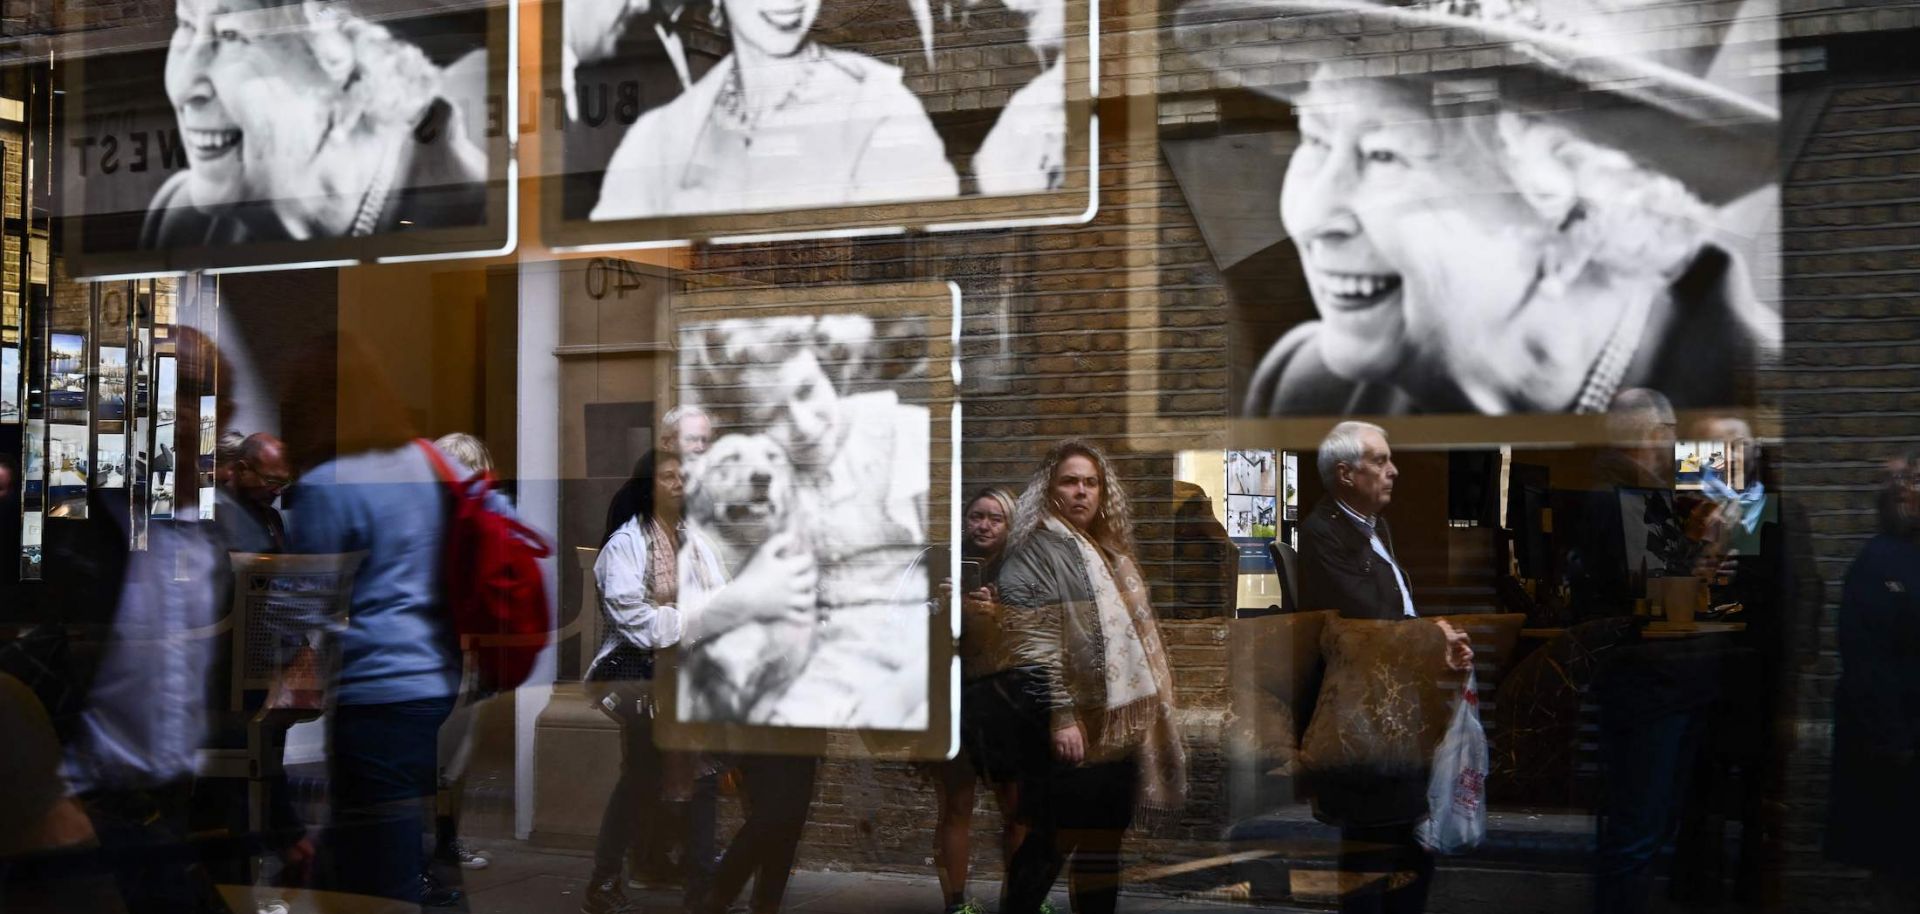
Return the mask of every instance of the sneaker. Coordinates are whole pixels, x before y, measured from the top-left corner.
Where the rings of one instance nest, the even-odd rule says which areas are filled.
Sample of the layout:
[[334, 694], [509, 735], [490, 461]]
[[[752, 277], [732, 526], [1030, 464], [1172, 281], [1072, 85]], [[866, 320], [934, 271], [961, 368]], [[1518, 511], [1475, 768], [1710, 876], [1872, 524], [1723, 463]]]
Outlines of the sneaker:
[[609, 878], [597, 881], [589, 887], [581, 908], [582, 914], [633, 914], [638, 910], [621, 890], [618, 878]]
[[490, 859], [485, 852], [476, 850], [462, 840], [455, 839], [441, 846], [438, 856], [441, 861], [450, 864], [456, 864], [465, 869], [474, 870], [487, 868], [490, 864]]
[[424, 873], [420, 879], [420, 904], [424, 907], [444, 908], [458, 906], [464, 898], [464, 894], [460, 890], [444, 885], [437, 877], [430, 873]]

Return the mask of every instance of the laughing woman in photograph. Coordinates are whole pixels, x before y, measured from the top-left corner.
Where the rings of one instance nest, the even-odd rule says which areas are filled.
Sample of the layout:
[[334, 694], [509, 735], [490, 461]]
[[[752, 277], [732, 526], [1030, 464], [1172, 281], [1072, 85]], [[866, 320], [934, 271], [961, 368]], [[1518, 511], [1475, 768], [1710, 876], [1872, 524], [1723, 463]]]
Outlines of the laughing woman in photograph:
[[1360, 26], [1403, 33], [1430, 30], [1461, 46], [1492, 46], [1487, 67], [1446, 76], [1351, 74], [1342, 41], [1221, 42], [1223, 32], [1248, 25], [1278, 36], [1301, 27], [1315, 5], [1269, 0], [1197, 0], [1181, 7], [1179, 39], [1209, 65], [1226, 66], [1251, 90], [1286, 101], [1297, 113], [1299, 144], [1287, 161], [1278, 201], [1283, 232], [1296, 253], [1319, 319], [1297, 325], [1272, 346], [1253, 374], [1242, 415], [1253, 417], [1441, 413], [1605, 412], [1615, 393], [1634, 388], [1656, 389], [1681, 410], [1742, 403], [1744, 374], [1775, 359], [1780, 341], [1778, 310], [1760, 299], [1741, 253], [1748, 209], [1764, 208], [1777, 174], [1779, 112], [1740, 85], [1709, 82], [1723, 49], [1708, 46], [1685, 60], [1590, 37], [1640, 31], [1638, 3], [1415, 3], [1369, 0], [1346, 3]]
[[609, 166], [592, 220], [613, 220], [702, 213], [759, 211], [949, 197], [959, 194], [958, 177], [946, 158], [944, 145], [919, 101], [903, 84], [900, 70], [861, 54], [820, 44], [811, 34], [823, 0], [719, 0], [713, 17], [731, 36], [733, 52], [675, 100], [646, 114], [622, 140]]
[[165, 71], [165, 88], [176, 118], [188, 165], [164, 184], [150, 203], [141, 240], [146, 249], [363, 236], [410, 227], [429, 228], [483, 224], [486, 217], [486, 158], [468, 131], [458, 99], [478, 95], [485, 81], [484, 51], [473, 51], [448, 66], [438, 66], [418, 47], [349, 12], [346, 0], [179, 0]]

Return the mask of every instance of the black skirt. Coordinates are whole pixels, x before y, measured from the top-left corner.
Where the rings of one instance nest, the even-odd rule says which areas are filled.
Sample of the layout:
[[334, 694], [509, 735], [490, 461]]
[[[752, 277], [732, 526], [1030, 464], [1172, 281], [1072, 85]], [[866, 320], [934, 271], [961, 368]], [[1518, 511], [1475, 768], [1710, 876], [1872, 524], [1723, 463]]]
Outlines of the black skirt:
[[962, 684], [960, 742], [977, 772], [991, 783], [1013, 783], [1026, 775], [1045, 770], [1050, 760], [1050, 713], [1043, 700], [1044, 682], [1040, 671], [1030, 668], [1017, 668], [993, 674]]

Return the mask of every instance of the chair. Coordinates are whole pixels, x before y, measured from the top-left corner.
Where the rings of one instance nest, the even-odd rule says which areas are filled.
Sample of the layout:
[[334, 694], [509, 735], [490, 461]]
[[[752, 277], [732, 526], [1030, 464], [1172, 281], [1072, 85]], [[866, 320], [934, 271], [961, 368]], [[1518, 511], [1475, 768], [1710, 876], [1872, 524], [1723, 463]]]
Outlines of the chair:
[[330, 705], [340, 660], [339, 637], [348, 624], [355, 573], [367, 553], [316, 555], [229, 554], [233, 577], [230, 615], [231, 661], [226, 714], [245, 716], [245, 746], [201, 750], [197, 764], [200, 776], [248, 780], [248, 829], [256, 834], [266, 828], [269, 791], [280, 775], [285, 732], [295, 724], [320, 718]]
[[1303, 609], [1299, 601], [1297, 587], [1297, 554], [1292, 546], [1277, 538], [1268, 542], [1268, 548], [1273, 560], [1280, 585], [1284, 612], [1296, 612]]

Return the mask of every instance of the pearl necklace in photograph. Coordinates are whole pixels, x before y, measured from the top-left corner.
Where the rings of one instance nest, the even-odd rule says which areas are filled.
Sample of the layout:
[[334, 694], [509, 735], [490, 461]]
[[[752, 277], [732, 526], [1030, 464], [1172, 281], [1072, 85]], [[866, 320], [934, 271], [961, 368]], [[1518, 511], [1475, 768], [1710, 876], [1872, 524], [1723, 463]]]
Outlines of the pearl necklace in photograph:
[[1581, 414], [1603, 413], [1608, 409], [1633, 359], [1652, 308], [1652, 303], [1645, 301], [1628, 307], [1617, 322], [1584, 380], [1580, 391], [1573, 404], [1573, 412]]

